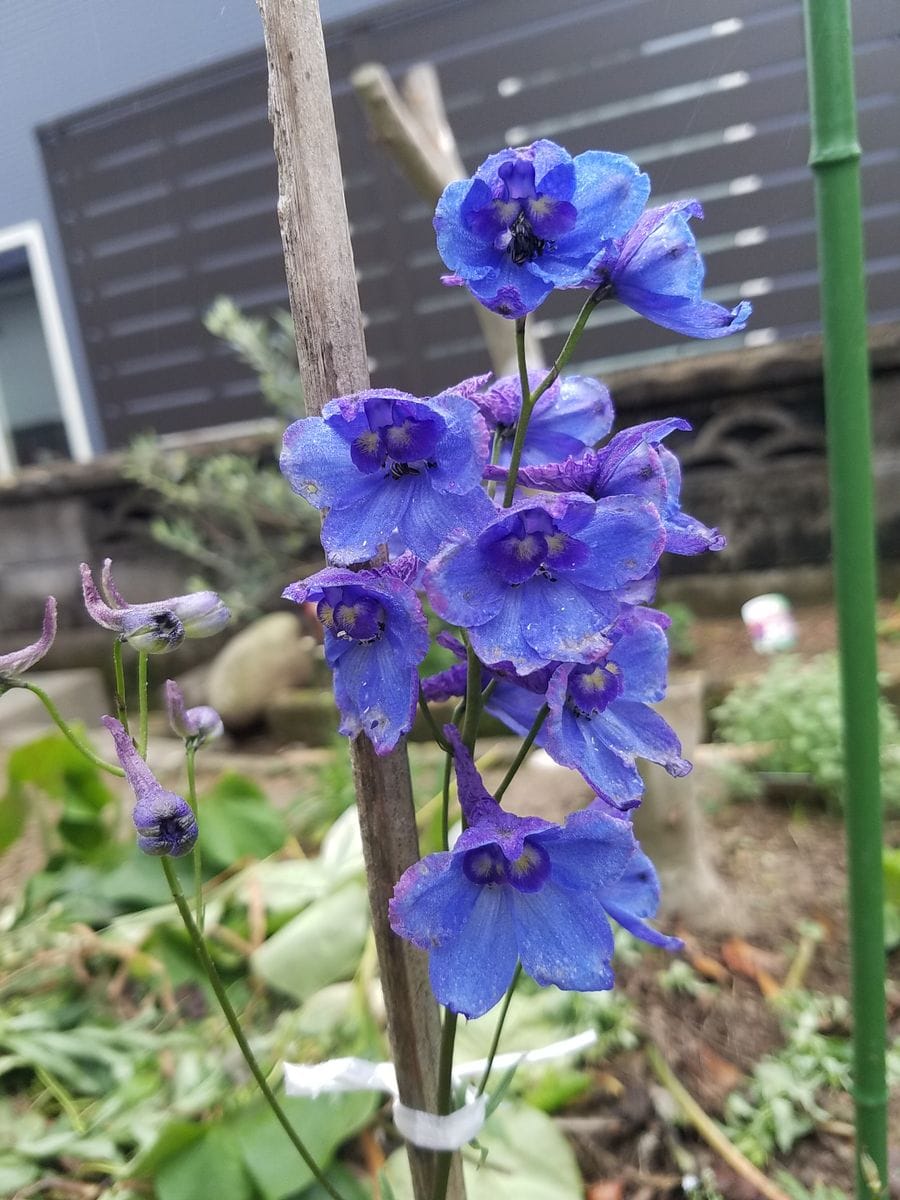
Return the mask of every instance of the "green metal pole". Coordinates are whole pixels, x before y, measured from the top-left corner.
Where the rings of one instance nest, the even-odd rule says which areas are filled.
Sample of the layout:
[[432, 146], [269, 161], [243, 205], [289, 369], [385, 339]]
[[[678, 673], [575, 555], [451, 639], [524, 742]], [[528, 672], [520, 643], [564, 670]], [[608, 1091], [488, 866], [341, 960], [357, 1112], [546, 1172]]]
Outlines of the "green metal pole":
[[887, 1187], [885, 1047], [886, 1031], [884, 984], [882, 845], [876, 662], [876, 591], [867, 333], [857, 131], [849, 0], [804, 0], [811, 117], [811, 166], [814, 172], [818, 225], [824, 369], [831, 496], [833, 552], [842, 680], [846, 773], [846, 812], [854, 1025], [854, 1059], [857, 1130], [857, 1195], [862, 1199]]

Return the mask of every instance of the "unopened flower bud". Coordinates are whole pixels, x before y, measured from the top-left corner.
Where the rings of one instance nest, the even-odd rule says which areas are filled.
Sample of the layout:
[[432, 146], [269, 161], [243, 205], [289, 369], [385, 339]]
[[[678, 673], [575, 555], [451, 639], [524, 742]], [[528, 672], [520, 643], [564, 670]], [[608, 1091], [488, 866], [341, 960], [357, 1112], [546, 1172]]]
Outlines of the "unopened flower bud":
[[122, 624], [122, 635], [136, 650], [151, 654], [166, 653], [176, 649], [185, 638], [185, 628], [174, 612], [167, 610], [156, 612], [144, 612], [136, 608], [125, 613]]
[[138, 650], [150, 653], [163, 653], [175, 649], [186, 638], [204, 638], [220, 632], [230, 620], [230, 612], [215, 592], [203, 591], [142, 604], [130, 604], [125, 601], [112, 575], [111, 560], [106, 559], [103, 566], [100, 591], [96, 586], [89, 565], [81, 564], [82, 587], [85, 605], [91, 618], [103, 627], [116, 632]]
[[224, 727], [221, 718], [215, 709], [209, 706], [199, 706], [186, 708], [182, 690], [174, 680], [168, 680], [166, 684], [166, 703], [170, 726], [176, 734], [197, 747], [224, 734]]
[[113, 737], [118, 758], [135, 796], [132, 818], [138, 835], [137, 842], [139, 849], [148, 855], [180, 857], [190, 853], [198, 837], [198, 828], [195, 815], [185, 800], [162, 786], [138, 753], [129, 735], [119, 721], [109, 715], [102, 717], [102, 722]]

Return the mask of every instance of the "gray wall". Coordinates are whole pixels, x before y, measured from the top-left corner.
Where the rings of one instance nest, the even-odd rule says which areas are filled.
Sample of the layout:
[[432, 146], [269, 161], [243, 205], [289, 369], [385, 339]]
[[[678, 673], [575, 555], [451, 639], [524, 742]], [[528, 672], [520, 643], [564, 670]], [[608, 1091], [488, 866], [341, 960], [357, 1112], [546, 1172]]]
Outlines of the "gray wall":
[[[35, 130], [44, 123], [189, 70], [251, 49], [263, 40], [255, 0], [93, 0], [0, 0], [0, 229], [29, 220], [38, 220], [44, 230], [79, 383], [96, 448], [103, 449], [93, 396], [53, 210]], [[374, 6], [378, 0], [321, 0], [323, 21], [335, 20]]]

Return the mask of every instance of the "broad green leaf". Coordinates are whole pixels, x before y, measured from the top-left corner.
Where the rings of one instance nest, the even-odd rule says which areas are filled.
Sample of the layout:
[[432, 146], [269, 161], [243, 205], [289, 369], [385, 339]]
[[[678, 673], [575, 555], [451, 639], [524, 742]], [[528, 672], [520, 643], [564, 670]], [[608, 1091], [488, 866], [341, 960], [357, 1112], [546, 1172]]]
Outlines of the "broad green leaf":
[[103, 810], [113, 797], [103, 781], [99, 769], [91, 763], [61, 734], [51, 733], [17, 748], [10, 753], [7, 763], [7, 792], [4, 804], [15, 806], [16, 797], [27, 802], [27, 787], [31, 786], [63, 806], [56, 828], [64, 843], [79, 854], [91, 854], [106, 847], [111, 837], [102, 817]]
[[[335, 1162], [325, 1173], [327, 1179], [345, 1200], [371, 1200], [372, 1193], [370, 1187], [356, 1175], [353, 1174], [339, 1162]], [[302, 1200], [333, 1200], [320, 1183], [314, 1182], [302, 1192]], [[383, 1192], [380, 1200], [390, 1200], [389, 1196]]]
[[271, 987], [301, 1002], [326, 985], [352, 976], [358, 965], [368, 929], [368, 911], [366, 893], [363, 884], [352, 880], [334, 893], [314, 902], [260, 946], [251, 957], [251, 968]]
[[[230, 1134], [256, 1187], [266, 1200], [282, 1200], [297, 1193], [313, 1181], [312, 1174], [267, 1105], [260, 1103], [237, 1114], [229, 1122]], [[329, 1165], [336, 1149], [368, 1123], [381, 1099], [371, 1093], [345, 1093], [308, 1098], [284, 1097], [282, 1104], [295, 1130], [318, 1165], [324, 1169]]]
[[131, 1162], [127, 1173], [129, 1177], [151, 1177], [167, 1159], [177, 1156], [205, 1135], [205, 1126], [199, 1123], [180, 1120], [173, 1120], [165, 1124], [160, 1130], [156, 1139]]
[[[582, 1200], [583, 1185], [572, 1149], [549, 1117], [527, 1106], [507, 1104], [497, 1110], [478, 1136], [479, 1146], [488, 1154], [479, 1167], [480, 1157], [471, 1150], [464, 1150], [463, 1157], [467, 1200], [563, 1200]], [[398, 1149], [388, 1160], [385, 1171], [397, 1200], [414, 1200], [405, 1149]]]
[[287, 830], [283, 817], [272, 805], [263, 792], [253, 781], [235, 773], [228, 773], [200, 800], [200, 844], [204, 863], [220, 869], [228, 867], [245, 858], [264, 858], [280, 849], [286, 840]]
[[209, 1127], [202, 1137], [179, 1153], [165, 1160], [156, 1174], [155, 1189], [157, 1200], [198, 1200], [202, 1197], [209, 1197], [215, 1200], [253, 1200], [255, 1192], [232, 1131], [223, 1125]]
[[10, 788], [0, 800], [0, 854], [16, 842], [24, 830], [28, 810], [25, 796], [22, 788]]

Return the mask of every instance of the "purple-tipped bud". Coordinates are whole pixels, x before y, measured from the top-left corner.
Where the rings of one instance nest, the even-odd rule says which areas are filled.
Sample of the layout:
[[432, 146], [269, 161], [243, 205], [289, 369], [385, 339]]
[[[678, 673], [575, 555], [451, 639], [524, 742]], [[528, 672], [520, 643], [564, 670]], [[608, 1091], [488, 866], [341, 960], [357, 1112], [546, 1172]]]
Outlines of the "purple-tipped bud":
[[119, 721], [108, 715], [100, 718], [114, 739], [117, 756], [136, 798], [132, 818], [138, 835], [137, 842], [139, 849], [147, 855], [181, 857], [191, 852], [198, 836], [197, 820], [190, 807], [182, 797], [162, 787], [138, 753], [129, 735]]
[[101, 574], [100, 590], [106, 602], [113, 607], [127, 607], [127, 603], [117, 585], [112, 574], [112, 560], [107, 557], [104, 561]]
[[176, 681], [168, 680], [166, 684], [166, 702], [170, 726], [176, 734], [197, 747], [224, 734], [224, 727], [221, 718], [215, 709], [209, 706], [199, 706], [186, 709], [182, 691]]
[[26, 646], [19, 650], [0, 656], [0, 684], [8, 684], [26, 672], [46, 655], [54, 640], [57, 627], [57, 601], [51, 596], [46, 599], [41, 636], [37, 641]]
[[96, 586], [89, 565], [81, 564], [81, 577], [85, 605], [91, 618], [103, 627], [115, 631], [138, 650], [150, 653], [163, 653], [173, 650], [186, 638], [204, 638], [220, 632], [230, 620], [230, 612], [215, 592], [203, 591], [165, 599], [154, 603], [130, 604], [125, 601], [113, 578], [110, 559], [106, 559], [102, 570], [100, 591]]

